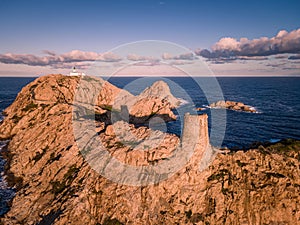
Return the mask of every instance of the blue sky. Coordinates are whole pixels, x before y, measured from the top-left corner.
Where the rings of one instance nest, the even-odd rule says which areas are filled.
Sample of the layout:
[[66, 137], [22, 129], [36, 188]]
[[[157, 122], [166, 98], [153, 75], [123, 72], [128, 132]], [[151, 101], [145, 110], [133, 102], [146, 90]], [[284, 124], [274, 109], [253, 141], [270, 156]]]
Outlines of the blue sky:
[[229, 37], [239, 39], [243, 37], [250, 39], [275, 36], [281, 30], [291, 31], [296, 30], [300, 27], [300, 1], [210, 1], [190, 0], [186, 1], [166, 0], [157, 1], [153, 0], [144, 1], [138, 0], [83, 1], [31, 0], [26, 1], [6, 0], [0, 0], [0, 28], [1, 32], [0, 39], [0, 54], [10, 53], [15, 54], [28, 54], [41, 55], [43, 50], [53, 51], [60, 54], [74, 50], [104, 52], [124, 43], [147, 39], [163, 40], [174, 42], [192, 49], [205, 48], [209, 49], [223, 37]]

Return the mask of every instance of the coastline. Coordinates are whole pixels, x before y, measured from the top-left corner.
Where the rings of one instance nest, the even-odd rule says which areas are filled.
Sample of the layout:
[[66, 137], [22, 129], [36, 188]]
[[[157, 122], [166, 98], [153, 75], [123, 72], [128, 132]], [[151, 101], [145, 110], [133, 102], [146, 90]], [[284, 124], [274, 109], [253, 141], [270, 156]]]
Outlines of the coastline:
[[14, 181], [14, 176], [13, 174], [9, 172], [10, 162], [11, 157], [7, 157], [9, 152], [8, 147], [9, 141], [0, 141], [0, 196], [1, 194], [0, 203], [0, 217], [3, 217], [5, 213], [9, 211], [12, 201], [16, 191], [15, 188], [16, 183]]
[[[194, 224], [192, 223], [229, 224], [233, 221], [249, 221], [261, 219], [264, 223], [279, 222], [295, 222], [297, 217], [286, 217], [296, 210], [294, 203], [300, 200], [300, 196], [286, 197], [293, 193], [298, 193], [300, 186], [299, 176], [300, 141], [286, 140], [267, 146], [259, 144], [248, 150], [220, 151], [206, 169], [200, 171], [199, 162], [201, 162], [206, 144], [201, 142], [209, 136], [201, 137], [190, 161], [171, 177], [155, 185], [133, 186], [113, 182], [93, 170], [76, 144], [73, 133], [71, 104], [74, 88], [77, 84], [75, 78], [52, 75], [35, 81], [25, 87], [11, 106], [5, 111], [7, 115], [0, 126], [1, 138], [11, 138], [8, 148], [2, 153], [7, 161], [5, 171], [9, 185], [16, 186], [16, 194], [11, 203], [11, 208], [1, 219], [3, 223], [11, 224], [23, 222], [37, 224], [51, 219], [57, 224], [65, 224], [70, 221], [74, 224], [81, 224], [82, 220], [90, 224], [102, 224], [106, 221], [117, 221], [123, 224], [134, 222], [141, 223], [147, 221], [151, 224], [168, 223]], [[96, 134], [110, 153], [129, 164], [138, 165], [154, 165], [165, 162], [180, 139], [174, 135], [166, 134], [164, 144], [153, 148], [136, 151], [134, 140], [125, 138], [126, 142], [122, 143], [116, 136], [110, 123], [105, 122], [107, 110], [93, 120], [98, 124]], [[121, 132], [124, 137], [132, 132], [142, 139], [151, 134], [151, 129], [146, 127], [136, 127], [130, 124], [131, 131]], [[108, 110], [113, 110], [106, 104], [98, 104]], [[204, 130], [208, 129], [206, 122], [201, 122]], [[90, 149], [84, 149], [92, 154], [97, 153]], [[127, 122], [118, 123], [126, 126]], [[115, 87], [109, 86], [108, 91]], [[81, 138], [86, 138], [83, 133]], [[150, 214], [152, 219], [148, 221]]]

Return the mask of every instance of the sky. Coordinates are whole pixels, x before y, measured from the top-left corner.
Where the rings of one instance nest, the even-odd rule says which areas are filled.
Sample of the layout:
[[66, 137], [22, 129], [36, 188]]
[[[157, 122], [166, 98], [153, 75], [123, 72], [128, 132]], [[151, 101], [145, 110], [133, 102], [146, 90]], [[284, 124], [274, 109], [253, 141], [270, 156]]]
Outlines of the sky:
[[[197, 73], [197, 68], [204, 63], [214, 75], [300, 75], [300, 0], [275, 1], [256, 1], [178, 0], [117, 0], [97, 1], [89, 0], [85, 1], [29, 0], [0, 0], [0, 76], [35, 76], [50, 73], [66, 73], [74, 66], [83, 71], [87, 71], [95, 61], [99, 62], [99, 73], [110, 73], [104, 69], [117, 70], [129, 64], [135, 63], [135, 74], [143, 74], [145, 63], [158, 73], [153, 67], [158, 66], [164, 70], [161, 63], [179, 67]], [[125, 43], [139, 42], [143, 40], [159, 40], [149, 48], [162, 47], [153, 55], [149, 55], [151, 51], [146, 48], [142, 51]], [[181, 46], [185, 51], [170, 50], [174, 45], [167, 42]], [[195, 55], [188, 57], [190, 52]], [[160, 45], [163, 40], [165, 45]]]

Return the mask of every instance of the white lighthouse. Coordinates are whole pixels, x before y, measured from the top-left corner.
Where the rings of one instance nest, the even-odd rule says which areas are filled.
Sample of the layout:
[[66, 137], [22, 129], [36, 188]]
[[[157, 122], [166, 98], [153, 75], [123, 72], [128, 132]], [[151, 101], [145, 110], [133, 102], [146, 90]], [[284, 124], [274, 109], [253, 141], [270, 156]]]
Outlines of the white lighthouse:
[[70, 76], [84, 76], [85, 74], [86, 73], [78, 72], [77, 73], [76, 67], [75, 69], [75, 65], [69, 75]]

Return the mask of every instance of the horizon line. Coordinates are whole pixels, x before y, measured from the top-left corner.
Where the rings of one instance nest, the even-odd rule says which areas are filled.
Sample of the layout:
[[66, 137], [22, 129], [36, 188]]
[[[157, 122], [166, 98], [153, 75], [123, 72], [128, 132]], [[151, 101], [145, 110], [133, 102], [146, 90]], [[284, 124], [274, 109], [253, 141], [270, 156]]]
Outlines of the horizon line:
[[[127, 77], [300, 77], [300, 73], [299, 75], [294, 74], [290, 75], [269, 75], [263, 74], [265, 75], [84, 75], [86, 76], [105, 77], [120, 77], [118, 78]], [[0, 78], [23, 78], [21, 77], [28, 78], [36, 78], [49, 75], [53, 75], [57, 74], [68, 76], [70, 75], [59, 73], [52, 73], [54, 74], [49, 73], [51, 74], [39, 75], [0, 75]]]

